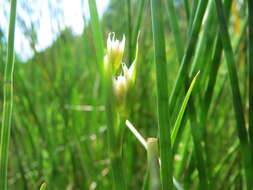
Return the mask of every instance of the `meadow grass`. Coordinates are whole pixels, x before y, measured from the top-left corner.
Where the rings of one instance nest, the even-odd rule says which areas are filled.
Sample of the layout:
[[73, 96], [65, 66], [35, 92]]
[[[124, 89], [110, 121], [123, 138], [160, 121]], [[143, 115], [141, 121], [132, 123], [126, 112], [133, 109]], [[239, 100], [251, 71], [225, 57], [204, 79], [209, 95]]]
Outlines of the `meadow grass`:
[[[17, 21], [21, 29], [27, 30], [27, 34], [34, 56], [23, 63], [17, 55], [15, 66], [15, 75], [13, 75], [14, 57], [14, 40], [16, 5], [21, 1], [11, 0], [11, 6], [8, 38], [7, 43], [0, 39], [0, 55], [8, 59], [0, 59], [2, 73], [0, 81], [3, 85], [2, 98], [3, 110], [0, 151], [0, 190], [13, 189], [102, 189], [145, 189], [174, 189], [252, 189], [253, 164], [252, 151], [253, 128], [252, 124], [253, 102], [253, 46], [253, 9], [251, 1], [191, 0], [178, 1], [174, 0], [142, 0], [138, 1], [130, 0], [125, 1], [111, 0], [103, 17], [99, 18], [96, 0], [88, 0], [90, 14], [89, 21], [83, 12], [85, 25], [82, 35], [76, 36], [68, 29], [62, 31], [50, 47], [41, 52], [36, 50], [38, 28], [21, 25], [22, 14]], [[120, 39], [125, 36], [124, 51], [113, 54], [112, 50], [119, 50], [115, 39]], [[49, 10], [58, 25], [62, 25], [62, 20], [57, 20], [57, 12], [52, 5]], [[109, 34], [112, 44], [105, 43]], [[114, 60], [119, 64], [115, 69]], [[107, 59], [111, 56], [117, 56], [112, 59]], [[14, 108], [12, 117], [12, 101]]]

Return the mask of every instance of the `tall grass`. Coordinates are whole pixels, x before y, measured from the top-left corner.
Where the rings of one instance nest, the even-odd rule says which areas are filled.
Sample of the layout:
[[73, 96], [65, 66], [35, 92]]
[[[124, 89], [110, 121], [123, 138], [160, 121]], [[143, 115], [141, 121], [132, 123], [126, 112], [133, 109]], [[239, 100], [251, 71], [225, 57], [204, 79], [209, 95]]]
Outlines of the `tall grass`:
[[[70, 30], [58, 31], [57, 27], [53, 27], [52, 31], [59, 34], [51, 46], [41, 52], [37, 49], [39, 33], [36, 21], [32, 20], [32, 25], [26, 23], [21, 14], [17, 22], [20, 30], [25, 32], [35, 56], [24, 63], [16, 56], [15, 66], [13, 103], [14, 107], [10, 143], [10, 148], [0, 150], [7, 152], [1, 155], [1, 185], [8, 183], [9, 189], [43, 189], [42, 184], [47, 183], [47, 189], [96, 189], [100, 190], [119, 189], [248, 189], [252, 188], [252, 149], [252, 79], [252, 5], [250, 1], [190, 0], [177, 1], [173, 0], [139, 0], [111, 0], [103, 16], [99, 18], [96, 0], [89, 0], [82, 3], [89, 3], [90, 16], [86, 14], [86, 8], [82, 9], [85, 25], [82, 35], [77, 35]], [[108, 52], [105, 46], [106, 37], [109, 32], [115, 32], [115, 38], [126, 36], [126, 50], [121, 61], [129, 65], [134, 58], [134, 53], [138, 47], [138, 57], [136, 75], [132, 88], [126, 95], [131, 99], [120, 106], [115, 89], [115, 77], [124, 74], [121, 68], [114, 72], [104, 71], [104, 57]], [[53, 1], [48, 1], [52, 25], [56, 23], [60, 26], [66, 25]], [[11, 68], [2, 58], [6, 56], [7, 44], [2, 37], [0, 28], [0, 69], [4, 71], [4, 66]], [[32, 6], [24, 1], [18, 8], [32, 16]], [[4, 84], [8, 97], [11, 83], [4, 79], [3, 72], [0, 76], [0, 84]], [[6, 115], [0, 119], [4, 121], [1, 130], [9, 133], [9, 124]], [[6, 178], [7, 163], [3, 165], [9, 152], [8, 178]], [[8, 50], [8, 63], [14, 63], [9, 59], [13, 54]], [[0, 140], [6, 147], [6, 136]], [[146, 142], [146, 137], [154, 137]], [[0, 103], [5, 98], [0, 97]], [[8, 49], [12, 46], [9, 41]]]
[[242, 156], [246, 177], [247, 185], [248, 189], [252, 189], [253, 185], [251, 178], [252, 178], [253, 174], [253, 170], [249, 147], [248, 138], [244, 116], [244, 111], [241, 98], [238, 79], [236, 70], [235, 65], [235, 61], [232, 48], [228, 31], [226, 18], [223, 7], [222, 3], [220, 0], [216, 0], [216, 2], [217, 14], [219, 18], [220, 28], [220, 33], [223, 47], [226, 59], [229, 75], [231, 90], [232, 88], [233, 104], [235, 113], [235, 117], [237, 122], [237, 126], [238, 136], [240, 141]]
[[5, 66], [4, 79], [4, 98], [2, 122], [1, 132], [0, 147], [0, 189], [5, 190], [7, 189], [7, 175], [9, 147], [12, 115], [13, 97], [13, 81], [14, 59], [14, 38], [15, 32], [16, 10], [16, 4], [17, 4], [16, 0], [12, 0], [11, 3], [10, 14], [9, 25], [8, 44], [7, 57]]

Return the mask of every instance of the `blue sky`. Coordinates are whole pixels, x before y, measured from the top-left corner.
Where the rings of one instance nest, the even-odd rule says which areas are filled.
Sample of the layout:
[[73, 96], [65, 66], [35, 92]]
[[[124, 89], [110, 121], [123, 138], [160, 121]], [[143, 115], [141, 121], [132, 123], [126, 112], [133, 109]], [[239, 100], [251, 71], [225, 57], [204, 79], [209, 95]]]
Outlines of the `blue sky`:
[[[73, 32], [76, 34], [81, 34], [84, 26], [83, 17], [84, 13], [86, 20], [89, 19], [89, 15], [88, 0], [83, 0], [83, 6], [82, 4], [82, 0], [19, 0], [17, 7], [17, 15], [24, 21], [27, 26], [32, 22], [38, 23], [36, 27], [38, 38], [38, 43], [35, 48], [39, 51], [42, 50], [50, 45], [56, 37], [60, 29], [62, 29], [67, 26], [72, 28]], [[28, 41], [25, 36], [24, 32], [21, 28], [19, 22], [16, 26], [15, 43], [15, 49], [18, 54], [22, 59], [26, 59], [32, 56], [32, 53]], [[9, 5], [8, 1], [1, 0], [3, 3], [0, 4], [0, 25], [6, 35], [7, 35], [8, 25]], [[102, 15], [108, 6], [110, 0], [96, 0], [97, 4], [98, 11], [100, 16]], [[32, 10], [32, 14], [27, 15], [27, 11], [22, 8], [22, 4], [24, 4]], [[60, 14], [57, 18], [51, 14], [52, 10], [58, 12], [60, 12], [56, 10], [60, 10], [62, 14]], [[48, 1], [52, 5], [53, 9], [52, 8], [50, 12]]]

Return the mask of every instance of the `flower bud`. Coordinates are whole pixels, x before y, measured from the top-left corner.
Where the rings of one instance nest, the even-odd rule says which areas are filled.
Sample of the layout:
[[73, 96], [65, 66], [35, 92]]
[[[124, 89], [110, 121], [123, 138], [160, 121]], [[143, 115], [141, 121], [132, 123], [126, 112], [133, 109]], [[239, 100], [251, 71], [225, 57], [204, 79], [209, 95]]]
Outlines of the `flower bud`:
[[116, 102], [121, 102], [125, 99], [126, 93], [128, 86], [128, 82], [125, 77], [126, 76], [121, 75], [117, 77], [114, 80], [114, 88], [116, 97], [118, 101]]
[[[125, 63], [122, 63], [122, 61], [125, 45], [125, 37], [124, 35], [121, 41], [115, 39], [115, 34], [113, 33], [109, 33], [107, 41], [107, 47], [106, 54], [104, 58], [104, 69], [105, 73], [109, 80], [113, 79], [113, 87], [116, 100], [117, 107], [120, 114], [126, 114], [128, 111], [126, 104], [127, 104], [131, 101], [132, 93], [130, 93], [133, 89], [134, 84], [136, 76], [136, 64], [138, 56], [138, 44], [137, 42], [136, 49], [136, 56], [134, 61], [130, 67], [128, 68]], [[119, 69], [119, 68], [121, 64], [123, 73], [116, 77], [115, 76]]]
[[125, 106], [127, 99], [127, 97], [133, 86], [135, 79], [135, 65], [134, 63], [128, 68], [125, 63], [122, 63], [123, 75], [117, 76], [119, 77], [114, 78], [114, 87], [116, 98], [117, 105], [120, 112], [124, 112], [125, 110]]
[[124, 76], [128, 82], [128, 83], [136, 81], [135, 80], [135, 74], [136, 70], [135, 63], [136, 62], [132, 63], [130, 67], [128, 68], [125, 63], [122, 63], [122, 67], [124, 75]]
[[[125, 37], [124, 35], [121, 41], [120, 41], [116, 39], [115, 41], [115, 34], [113, 33], [109, 33], [107, 41], [107, 54], [104, 61], [105, 61], [106, 67], [111, 66], [112, 68], [113, 73], [114, 73], [119, 69], [123, 56], [125, 45]], [[108, 65], [109, 62], [112, 65]]]

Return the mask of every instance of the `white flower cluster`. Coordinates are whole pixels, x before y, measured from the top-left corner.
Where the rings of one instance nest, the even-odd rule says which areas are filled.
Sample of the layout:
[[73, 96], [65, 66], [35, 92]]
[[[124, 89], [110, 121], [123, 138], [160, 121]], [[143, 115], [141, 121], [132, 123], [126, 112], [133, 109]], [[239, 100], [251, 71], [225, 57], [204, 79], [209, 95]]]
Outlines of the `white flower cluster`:
[[125, 98], [126, 93], [127, 95], [127, 90], [128, 90], [130, 86], [133, 81], [134, 75], [133, 77], [135, 65], [134, 62], [128, 69], [125, 63], [122, 63], [123, 73], [115, 78], [114, 79], [113, 81], [116, 95], [116, 97], [121, 98]]
[[[107, 41], [107, 50], [106, 55], [104, 59], [106, 65], [104, 66], [108, 67], [112, 66], [111, 67], [114, 72], [118, 70], [122, 61], [123, 56], [124, 52], [125, 44], [125, 37], [124, 35], [121, 41], [120, 41], [116, 39], [115, 41], [115, 34], [113, 33], [109, 33]], [[108, 65], [109, 64], [111, 65]]]
[[[120, 104], [124, 103], [129, 89], [134, 82], [135, 78], [136, 69], [136, 65], [135, 62], [131, 64], [132, 65], [128, 68], [125, 63], [122, 62], [125, 46], [125, 37], [124, 35], [121, 41], [115, 39], [115, 34], [113, 33], [109, 33], [107, 41], [107, 51], [104, 60], [105, 67], [107, 72], [109, 68], [113, 75], [113, 84], [116, 97], [118, 103]], [[120, 75], [115, 77], [116, 72], [119, 70], [120, 64], [122, 68], [122, 71]]]

